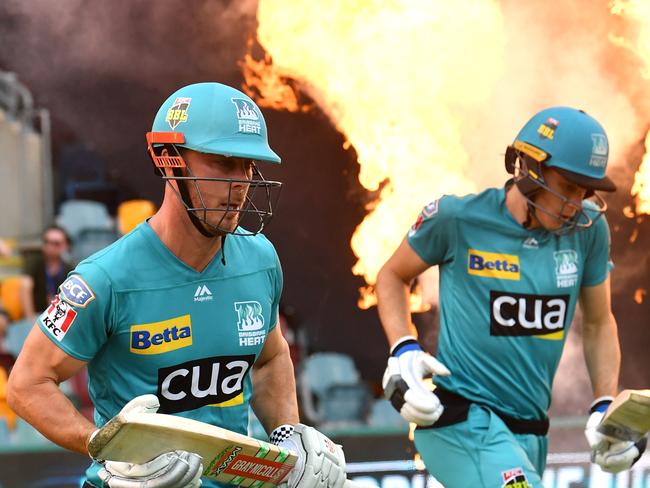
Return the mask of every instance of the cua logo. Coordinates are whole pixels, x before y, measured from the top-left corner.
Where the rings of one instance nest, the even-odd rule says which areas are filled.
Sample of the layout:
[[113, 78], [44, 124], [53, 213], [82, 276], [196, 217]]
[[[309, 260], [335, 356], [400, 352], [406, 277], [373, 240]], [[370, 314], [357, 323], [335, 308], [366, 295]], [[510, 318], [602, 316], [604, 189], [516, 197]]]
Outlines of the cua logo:
[[515, 255], [494, 253], [471, 249], [468, 249], [468, 274], [491, 278], [507, 279], [512, 280], [520, 280], [520, 269], [519, 256]]
[[159, 322], [147, 324], [133, 325], [130, 330], [130, 353], [149, 355], [164, 353], [192, 345], [192, 331], [190, 315], [186, 315]]

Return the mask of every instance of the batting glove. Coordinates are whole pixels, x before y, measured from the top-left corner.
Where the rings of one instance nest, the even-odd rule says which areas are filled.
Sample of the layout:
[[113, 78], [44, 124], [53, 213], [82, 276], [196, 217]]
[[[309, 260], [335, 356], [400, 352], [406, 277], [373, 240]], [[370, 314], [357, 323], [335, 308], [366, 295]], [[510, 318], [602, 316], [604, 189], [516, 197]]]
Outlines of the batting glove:
[[599, 432], [598, 428], [609, 406], [613, 400], [611, 396], [597, 398], [592, 404], [590, 408], [590, 415], [587, 422], [585, 430], [585, 435], [592, 452], [591, 457], [592, 461], [600, 466], [603, 471], [615, 473], [628, 469], [639, 459], [645, 450], [647, 441], [646, 436], [636, 442], [620, 439]]
[[408, 336], [401, 339], [393, 346], [383, 378], [382, 384], [385, 396], [404, 419], [420, 426], [429, 426], [436, 422], [444, 410], [438, 397], [426, 387], [422, 380], [425, 376], [446, 376], [450, 374], [449, 370], [433, 356], [423, 351], [415, 338]]
[[302, 424], [296, 424], [295, 426], [283, 425], [274, 430], [270, 437], [271, 442], [279, 446], [292, 450], [298, 454], [298, 459], [295, 466], [291, 471], [285, 481], [279, 486], [289, 488], [342, 488], [346, 480], [346, 462], [341, 446], [336, 444], [330, 439], [313, 428]]
[[[183, 451], [172, 451], [161, 455], [146, 463], [140, 464], [111, 461], [100, 461], [103, 465], [98, 474], [103, 483], [111, 488], [197, 488], [201, 486], [201, 477], [203, 470], [202, 459], [199, 455]], [[136, 397], [125, 406], [120, 413], [156, 413], [160, 406], [157, 396], [148, 394]], [[91, 439], [96, 434], [96, 430]]]

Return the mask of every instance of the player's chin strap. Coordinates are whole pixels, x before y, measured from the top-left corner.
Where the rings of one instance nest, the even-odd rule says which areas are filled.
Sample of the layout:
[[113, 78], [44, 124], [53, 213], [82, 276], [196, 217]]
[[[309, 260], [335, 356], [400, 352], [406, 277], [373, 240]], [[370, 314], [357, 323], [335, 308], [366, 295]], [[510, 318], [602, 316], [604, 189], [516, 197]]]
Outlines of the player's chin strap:
[[[179, 178], [183, 176], [181, 168], [175, 168], [171, 170], [176, 178], [176, 181], [182, 202], [186, 208], [186, 212], [189, 217], [191, 222], [198, 232], [199, 231], [204, 237], [213, 238], [216, 236], [206, 230], [200, 219], [188, 208], [192, 208], [192, 204], [187, 185], [187, 181]], [[226, 235], [225, 233], [221, 235], [221, 261], [223, 266], [226, 266], [225, 249]]]

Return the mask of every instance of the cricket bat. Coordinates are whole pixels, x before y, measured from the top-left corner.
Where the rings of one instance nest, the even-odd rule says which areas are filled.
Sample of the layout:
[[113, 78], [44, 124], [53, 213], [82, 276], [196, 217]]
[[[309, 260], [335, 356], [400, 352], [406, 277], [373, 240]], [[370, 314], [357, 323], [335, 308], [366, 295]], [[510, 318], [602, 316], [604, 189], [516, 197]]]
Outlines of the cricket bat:
[[[199, 421], [177, 416], [154, 413], [120, 413], [104, 425], [90, 441], [88, 450], [93, 459], [128, 462], [141, 464], [147, 462], [163, 453], [175, 450], [183, 450], [199, 454], [203, 459], [204, 467], [203, 476], [224, 483], [254, 488], [269, 488], [280, 484], [295, 465], [298, 457], [295, 452], [257, 439]], [[343, 488], [375, 488], [362, 483], [346, 480]]]
[[96, 459], [137, 463], [144, 463], [166, 452], [177, 450], [184, 450], [198, 454], [203, 457], [204, 469], [203, 476], [220, 482], [255, 488], [265, 488], [275, 486], [283, 480], [296, 463], [297, 454], [289, 450], [226, 429], [183, 417], [153, 413], [128, 413], [117, 415], [98, 431], [89, 444], [88, 449], [92, 457]]
[[605, 414], [601, 423], [598, 427], [598, 431], [602, 434], [623, 440], [636, 442], [647, 434], [650, 430], [650, 390], [632, 390], [628, 389], [619, 393], [609, 407]]

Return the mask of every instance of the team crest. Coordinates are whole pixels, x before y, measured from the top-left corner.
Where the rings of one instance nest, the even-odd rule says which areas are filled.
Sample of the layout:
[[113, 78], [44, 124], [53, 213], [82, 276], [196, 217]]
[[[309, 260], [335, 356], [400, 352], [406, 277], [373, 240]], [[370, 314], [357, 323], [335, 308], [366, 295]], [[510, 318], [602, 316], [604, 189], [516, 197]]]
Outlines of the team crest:
[[515, 468], [510, 470], [502, 472], [503, 485], [501, 486], [504, 488], [508, 487], [519, 488], [533, 488], [528, 481], [523, 469], [519, 468]]
[[605, 167], [607, 163], [608, 151], [608, 144], [606, 136], [603, 134], [591, 134], [592, 142], [592, 153], [590, 161], [590, 166], [599, 167]]
[[256, 106], [251, 101], [240, 98], [231, 98], [232, 103], [235, 105], [239, 128], [238, 128], [239, 132], [257, 134], [261, 134], [261, 117]]
[[242, 346], [250, 346], [263, 344], [266, 332], [264, 327], [265, 323], [262, 306], [258, 301], [245, 301], [243, 302], [234, 302], [234, 306], [237, 316], [237, 326], [239, 337], [239, 344]]
[[558, 288], [564, 288], [573, 287], [577, 284], [578, 276], [578, 256], [576, 250], [563, 250], [554, 252], [555, 268], [555, 272]]
[[166, 120], [173, 131], [180, 123], [187, 122], [188, 118], [188, 109], [192, 98], [184, 97], [178, 97], [174, 102], [167, 112], [165, 120]]

